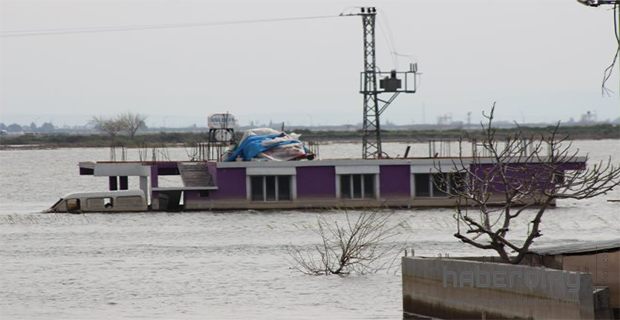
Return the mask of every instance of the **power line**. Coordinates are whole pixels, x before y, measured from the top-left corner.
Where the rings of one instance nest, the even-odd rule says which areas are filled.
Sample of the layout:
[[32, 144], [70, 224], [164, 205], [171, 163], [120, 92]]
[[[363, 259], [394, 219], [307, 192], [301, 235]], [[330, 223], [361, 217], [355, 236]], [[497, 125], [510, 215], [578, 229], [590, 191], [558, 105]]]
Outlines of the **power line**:
[[396, 47], [396, 43], [394, 40], [393, 33], [389, 22], [387, 13], [383, 10], [379, 8], [379, 12], [380, 11], [382, 16], [382, 20], [385, 20], [385, 28], [388, 33], [389, 37], [389, 40], [391, 44], [391, 54], [393, 59], [396, 66], [393, 68], [398, 68], [398, 55], [396, 54], [397, 50]]
[[91, 33], [114, 32], [137, 31], [163, 29], [206, 27], [232, 25], [265, 23], [291, 21], [308, 20], [324, 19], [341, 17], [344, 15], [326, 15], [322, 16], [289, 17], [283, 18], [259, 19], [244, 20], [194, 23], [171, 24], [138, 25], [116, 26], [105, 26], [95, 27], [73, 28], [43, 29], [17, 30], [2, 32], [0, 36], [4, 38], [13, 37], [43, 36], [52, 35]]
[[396, 50], [394, 45], [390, 38], [386, 35], [386, 30], [387, 30], [381, 20], [382, 19], [376, 19], [379, 23], [380, 28], [379, 28], [385, 41], [391, 56], [393, 65], [393, 69], [397, 69], [398, 67], [398, 63], [397, 56], [393, 54]]

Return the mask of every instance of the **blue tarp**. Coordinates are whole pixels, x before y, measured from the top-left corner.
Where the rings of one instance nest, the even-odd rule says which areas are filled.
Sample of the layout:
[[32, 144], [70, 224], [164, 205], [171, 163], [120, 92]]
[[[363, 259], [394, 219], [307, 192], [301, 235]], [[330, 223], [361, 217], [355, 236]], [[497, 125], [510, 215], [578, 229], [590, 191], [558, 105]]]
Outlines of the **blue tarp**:
[[246, 137], [237, 147], [230, 155], [225, 161], [234, 161], [240, 156], [245, 161], [249, 161], [256, 157], [261, 153], [274, 148], [284, 145], [295, 143], [300, 143], [300, 141], [295, 139], [287, 140], [271, 144], [264, 146], [263, 142], [267, 140], [271, 140], [283, 136], [282, 132], [277, 134], [263, 135], [255, 135]]

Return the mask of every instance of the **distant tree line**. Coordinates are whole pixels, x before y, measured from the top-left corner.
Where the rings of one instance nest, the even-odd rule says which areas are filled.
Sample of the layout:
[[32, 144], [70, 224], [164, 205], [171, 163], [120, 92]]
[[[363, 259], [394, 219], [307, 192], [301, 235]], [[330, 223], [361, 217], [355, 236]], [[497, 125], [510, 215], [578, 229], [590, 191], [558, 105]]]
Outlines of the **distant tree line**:
[[44, 122], [41, 126], [37, 126], [33, 121], [30, 125], [21, 125], [14, 123], [7, 125], [3, 123], [0, 123], [0, 130], [3, 131], [15, 133], [20, 132], [47, 133], [55, 132], [56, 128], [52, 123], [48, 122]]
[[146, 121], [146, 116], [136, 113], [127, 112], [111, 118], [107, 118], [99, 116], [93, 117], [92, 122], [97, 130], [108, 135], [113, 139], [122, 132], [126, 133], [132, 140], [138, 131], [138, 130], [146, 128], [145, 119]]

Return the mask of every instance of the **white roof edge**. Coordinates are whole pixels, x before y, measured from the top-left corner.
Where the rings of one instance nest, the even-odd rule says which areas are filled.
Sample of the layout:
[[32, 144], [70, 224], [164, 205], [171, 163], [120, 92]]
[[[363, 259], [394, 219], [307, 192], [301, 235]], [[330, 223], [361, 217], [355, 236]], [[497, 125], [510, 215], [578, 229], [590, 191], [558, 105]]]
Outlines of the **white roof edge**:
[[[217, 168], [238, 168], [269, 167], [299, 167], [322, 166], [366, 166], [389, 165], [409, 165], [413, 166], [420, 165], [432, 165], [439, 163], [445, 165], [449, 165], [455, 162], [458, 164], [460, 161], [458, 157], [445, 157], [441, 158], [419, 158], [397, 159], [332, 159], [305, 161], [245, 161], [223, 162], [217, 162]], [[487, 157], [478, 157], [475, 161], [482, 164], [493, 163], [494, 159]], [[581, 156], [574, 158], [572, 162], [584, 162], [588, 157]], [[466, 164], [474, 162], [474, 158], [464, 157], [462, 162]], [[514, 162], [520, 159], [518, 157], [513, 157], [507, 162]], [[538, 162], [538, 159], [531, 159], [530, 162]], [[543, 161], [549, 157], [541, 157], [541, 159]]]
[[94, 169], [96, 165], [96, 162], [94, 161], [82, 161], [78, 163], [78, 166], [81, 168], [85, 168]]
[[373, 166], [390, 164], [391, 165], [410, 165], [414, 160], [415, 162], [422, 161], [429, 161], [432, 163], [433, 159], [370, 159], [366, 160], [360, 159], [330, 159], [326, 160], [298, 161], [246, 161], [224, 162], [217, 162], [217, 168], [241, 168], [264, 167], [299, 167], [322, 166]]
[[194, 187], [154, 187], [153, 186], [152, 191], [199, 191], [206, 190], [218, 190], [218, 186], [196, 186]]
[[592, 252], [614, 250], [620, 249], [620, 238], [615, 238], [615, 239], [592, 241], [580, 241], [572, 243], [556, 245], [549, 245], [531, 248], [530, 252], [541, 255], [575, 254]]
[[118, 190], [116, 191], [104, 191], [82, 192], [77, 192], [69, 193], [62, 197], [66, 199], [70, 197], [74, 198], [89, 197], [99, 197], [122, 196], [144, 196], [144, 192], [141, 190]]

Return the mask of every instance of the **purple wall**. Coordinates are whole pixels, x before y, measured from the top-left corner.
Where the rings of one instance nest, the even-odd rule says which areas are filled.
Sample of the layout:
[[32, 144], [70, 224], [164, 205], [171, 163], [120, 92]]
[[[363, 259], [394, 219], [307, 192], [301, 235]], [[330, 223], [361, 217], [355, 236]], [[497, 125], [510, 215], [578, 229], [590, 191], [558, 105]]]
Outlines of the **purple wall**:
[[209, 198], [212, 199], [246, 199], [247, 196], [246, 191], [246, 172], [245, 168], [218, 168], [215, 178], [217, 182], [218, 191], [210, 191]]
[[297, 196], [299, 199], [308, 198], [314, 198], [319, 197], [332, 198], [336, 198], [335, 181], [335, 166], [314, 166], [312, 167], [298, 167], [296, 170], [297, 192]]
[[200, 191], [190, 191], [186, 190], [185, 192], [184, 190], [184, 196], [185, 200], [194, 200], [201, 199], [200, 195]]
[[410, 196], [411, 186], [411, 171], [409, 165], [384, 165], [380, 167], [380, 196], [383, 198], [388, 198], [398, 196]]
[[215, 162], [207, 162], [207, 168], [208, 172], [211, 176], [215, 185], [217, 185], [217, 163]]
[[157, 165], [152, 165], [150, 168], [151, 185], [153, 188], [158, 187], [158, 169]]
[[[507, 185], [511, 185], [516, 188], [524, 184], [533, 187], [535, 191], [540, 191], [551, 188], [554, 184], [552, 180], [554, 170], [563, 173], [566, 171], [579, 170], [585, 169], [585, 163], [581, 162], [558, 164], [556, 168], [544, 163], [511, 163], [507, 165], [506, 174], [509, 180]], [[504, 184], [501, 179], [500, 175], [495, 171], [498, 170], [495, 164], [480, 164], [476, 166], [472, 165], [472, 170], [477, 176], [490, 181], [489, 191], [502, 192], [506, 189]]]

